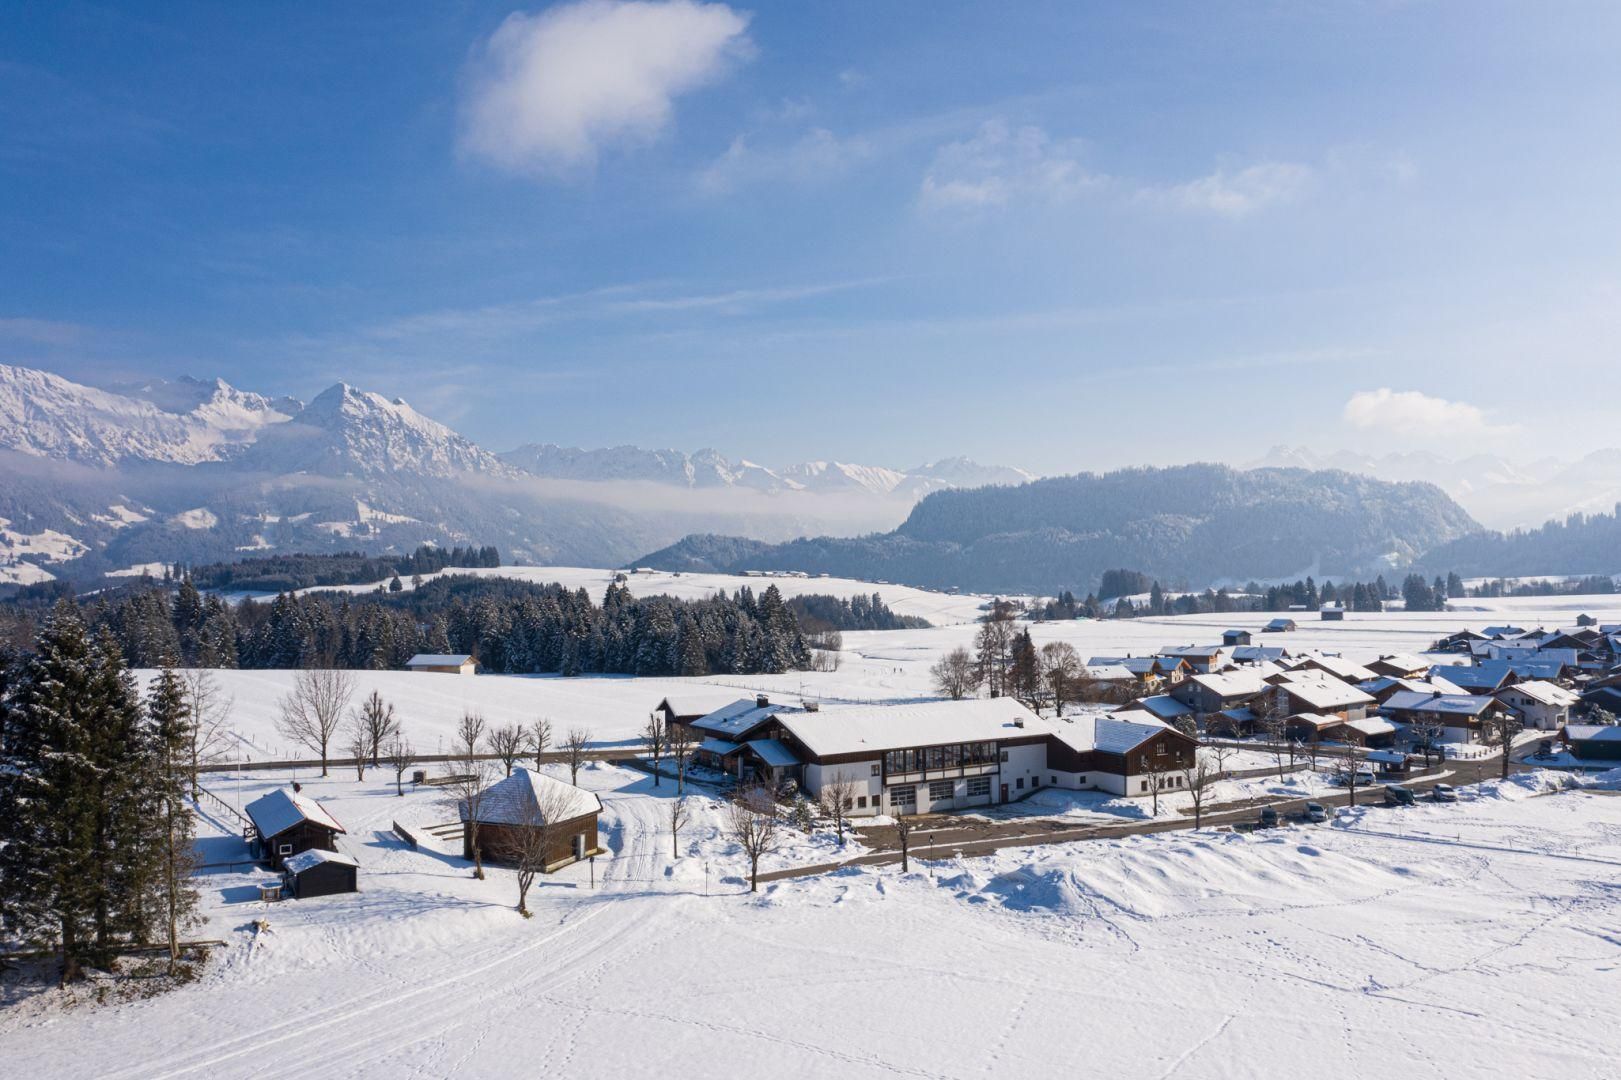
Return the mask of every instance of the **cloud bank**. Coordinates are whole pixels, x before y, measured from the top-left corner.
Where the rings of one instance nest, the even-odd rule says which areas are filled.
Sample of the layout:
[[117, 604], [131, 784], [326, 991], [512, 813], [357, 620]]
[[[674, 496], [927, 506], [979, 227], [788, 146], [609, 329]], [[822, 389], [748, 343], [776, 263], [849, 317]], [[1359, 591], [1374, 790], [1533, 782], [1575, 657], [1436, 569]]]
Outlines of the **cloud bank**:
[[513, 173], [564, 175], [593, 169], [603, 148], [613, 145], [640, 145], [656, 139], [671, 123], [675, 97], [720, 79], [733, 61], [748, 54], [752, 47], [746, 33], [749, 16], [722, 4], [677, 0], [584, 0], [532, 15], [513, 13], [475, 53], [463, 115], [462, 152]]
[[1384, 430], [1419, 439], [1502, 434], [1513, 429], [1491, 424], [1483, 411], [1474, 405], [1432, 396], [1416, 391], [1395, 391], [1386, 387], [1353, 394], [1344, 407], [1343, 416], [1347, 423], [1360, 430]]

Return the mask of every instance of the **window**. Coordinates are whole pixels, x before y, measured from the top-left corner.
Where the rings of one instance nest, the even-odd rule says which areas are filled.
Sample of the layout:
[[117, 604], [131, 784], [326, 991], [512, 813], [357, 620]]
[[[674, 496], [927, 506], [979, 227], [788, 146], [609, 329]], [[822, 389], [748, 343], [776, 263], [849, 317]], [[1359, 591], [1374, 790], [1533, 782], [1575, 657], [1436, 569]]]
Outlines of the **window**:
[[1005, 763], [1009, 761], [1009, 755], [1008, 751], [1004, 750], [1000, 752], [1000, 762]]
[[1052, 785], [1056, 785], [1057, 781], [1055, 775], [1050, 777], [1049, 782]]
[[953, 782], [949, 780], [929, 782], [929, 797], [932, 802], [953, 798]]
[[1139, 782], [1139, 792], [1146, 792], [1148, 789], [1148, 785], [1146, 780], [1144, 780]]
[[881, 765], [878, 763], [873, 763], [871, 767], [871, 776], [877, 776], [881, 775]]
[[865, 809], [867, 806], [867, 796], [858, 796], [856, 800], [856, 805], [858, 809]]
[[293, 851], [293, 847], [291, 843], [283, 843], [278, 846], [278, 854], [282, 856], [292, 855]]
[[988, 797], [991, 791], [990, 777], [976, 777], [968, 779], [966, 793], [969, 798]]
[[1031, 777], [1031, 785], [1033, 789], [1039, 787], [1039, 777]]
[[895, 805], [916, 805], [916, 791], [915, 786], [907, 785], [894, 787], [890, 791], [891, 803]]
[[1025, 780], [1022, 776], [1016, 779], [1016, 788], [1022, 790], [1025, 785]]
[[1156, 754], [1163, 756], [1166, 752], [1166, 746], [1164, 742], [1160, 742], [1156, 747]]

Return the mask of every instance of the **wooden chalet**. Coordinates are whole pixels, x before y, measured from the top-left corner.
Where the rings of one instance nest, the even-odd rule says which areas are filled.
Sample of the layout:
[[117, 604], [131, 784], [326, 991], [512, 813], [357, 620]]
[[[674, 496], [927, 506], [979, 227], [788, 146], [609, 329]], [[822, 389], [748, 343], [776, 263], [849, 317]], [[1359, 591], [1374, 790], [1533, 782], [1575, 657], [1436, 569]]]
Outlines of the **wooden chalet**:
[[277, 789], [249, 803], [244, 809], [254, 832], [249, 839], [256, 857], [270, 863], [273, 868], [281, 869], [287, 858], [309, 850], [336, 851], [336, 836], [346, 831], [316, 800], [298, 792]]
[[476, 658], [468, 654], [436, 654], [420, 653], [411, 657], [406, 663], [407, 669], [414, 672], [422, 672], [469, 675], [476, 674], [477, 666]]
[[[500, 865], [513, 865], [530, 842], [529, 833], [545, 830], [547, 849], [544, 854], [543, 868], [546, 873], [600, 852], [598, 826], [602, 805], [598, 795], [544, 774], [519, 766], [507, 777], [490, 786], [481, 794], [476, 813], [478, 844], [484, 862]], [[473, 859], [473, 818], [465, 801], [457, 806], [463, 826], [463, 856]]]

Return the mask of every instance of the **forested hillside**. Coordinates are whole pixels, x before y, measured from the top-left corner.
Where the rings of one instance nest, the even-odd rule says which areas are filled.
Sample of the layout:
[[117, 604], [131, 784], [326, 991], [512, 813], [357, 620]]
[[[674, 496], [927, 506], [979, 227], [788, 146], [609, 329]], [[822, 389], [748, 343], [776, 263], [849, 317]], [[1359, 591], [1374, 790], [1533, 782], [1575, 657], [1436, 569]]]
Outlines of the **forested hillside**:
[[1420, 562], [1428, 572], [1455, 572], [1466, 577], [1509, 577], [1545, 574], [1597, 574], [1612, 575], [1621, 570], [1621, 505], [1614, 514], [1575, 515], [1563, 521], [1550, 522], [1536, 529], [1506, 533], [1484, 532], [1458, 538], [1427, 553]]
[[769, 546], [731, 537], [696, 536], [636, 561], [669, 570], [782, 569], [986, 591], [1050, 592], [1057, 583], [1083, 591], [1095, 591], [1107, 569], [1130, 565], [1157, 579], [1201, 586], [1215, 582], [1293, 577], [1305, 572], [1338, 577], [1405, 566], [1433, 547], [1480, 530], [1478, 524], [1434, 485], [1378, 481], [1344, 472], [1291, 469], [1235, 470], [1216, 464], [1132, 470], [1038, 480], [1024, 485], [938, 492], [923, 499], [895, 532], [851, 539], [824, 537]]

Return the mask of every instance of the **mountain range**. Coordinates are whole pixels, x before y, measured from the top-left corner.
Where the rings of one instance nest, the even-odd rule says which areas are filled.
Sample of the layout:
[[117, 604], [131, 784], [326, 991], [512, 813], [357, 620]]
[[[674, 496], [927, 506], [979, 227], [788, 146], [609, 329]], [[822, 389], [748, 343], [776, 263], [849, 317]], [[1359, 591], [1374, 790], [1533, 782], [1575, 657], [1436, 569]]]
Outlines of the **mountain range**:
[[953, 459], [910, 470], [820, 461], [773, 468], [728, 458], [714, 450], [572, 449], [538, 443], [496, 455], [404, 402], [339, 383], [305, 404], [193, 378], [94, 388], [38, 369], [0, 366], [0, 583], [68, 576], [83, 581], [157, 562], [213, 560], [261, 551], [410, 550], [422, 543], [496, 545], [512, 560], [541, 563], [615, 564], [691, 532], [725, 530], [776, 540], [826, 530], [863, 531], [894, 526], [920, 495], [957, 484], [1018, 483], [1030, 478], [1021, 471]]
[[1480, 525], [1434, 484], [1384, 481], [1341, 471], [1266, 468], [1240, 471], [1223, 465], [1199, 464], [1160, 469], [1142, 468], [1037, 480], [1020, 486], [948, 490], [929, 494], [892, 532], [855, 538], [820, 537], [773, 544], [716, 535], [693, 536], [636, 560], [639, 565], [683, 571], [793, 570], [979, 591], [1050, 594], [1060, 588], [1089, 592], [1109, 568], [1138, 569], [1169, 585], [1188, 586], [1306, 576], [1340, 579], [1395, 572], [1437, 546], [1480, 532]]

